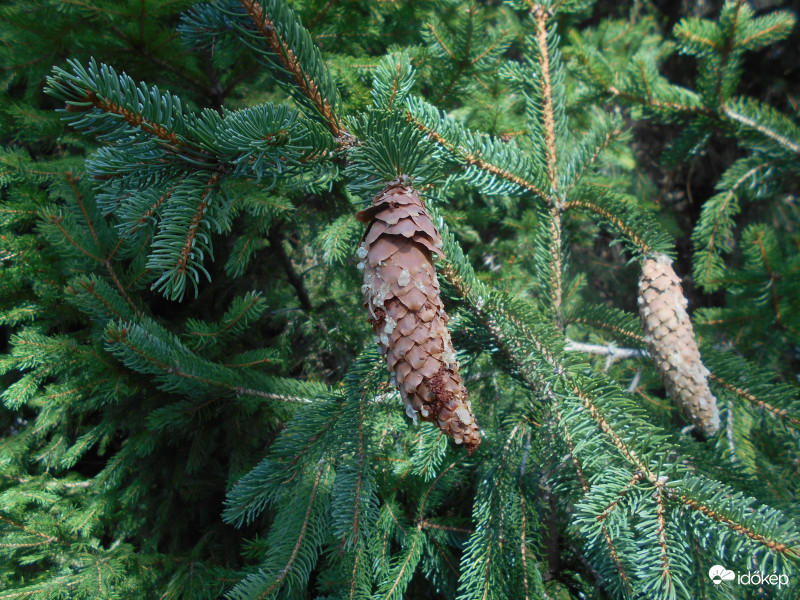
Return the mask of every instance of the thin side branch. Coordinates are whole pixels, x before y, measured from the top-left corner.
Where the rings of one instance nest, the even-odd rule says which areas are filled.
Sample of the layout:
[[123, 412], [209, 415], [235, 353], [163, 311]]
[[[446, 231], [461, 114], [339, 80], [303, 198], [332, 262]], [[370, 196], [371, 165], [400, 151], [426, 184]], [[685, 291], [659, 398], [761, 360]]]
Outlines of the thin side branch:
[[776, 142], [784, 148], [795, 154], [800, 154], [800, 146], [796, 143], [772, 129], [766, 127], [760, 124], [746, 116], [739, 113], [728, 107], [724, 108], [724, 114], [732, 120], [755, 130]]
[[475, 166], [503, 180], [510, 182], [542, 199], [550, 205], [553, 201], [549, 195], [533, 183], [503, 169], [471, 153], [466, 149], [460, 146], [457, 147], [446, 140], [434, 130], [426, 126], [415, 118], [412, 114], [408, 113], [407, 120], [412, 123], [431, 140], [443, 147], [456, 157], [462, 160], [469, 166]]
[[305, 74], [295, 53], [285, 43], [278, 34], [273, 21], [265, 14], [261, 3], [254, 0], [240, 0], [240, 3], [247, 13], [260, 33], [286, 69], [291, 75], [295, 83], [302, 92], [314, 105], [324, 120], [329, 131], [337, 138], [345, 135], [337, 116], [328, 102], [323, 96], [316, 82]]
[[552, 87], [550, 71], [550, 63], [548, 51], [546, 22], [549, 15], [548, 11], [541, 5], [533, 5], [531, 10], [536, 26], [536, 40], [539, 48], [540, 66], [542, 77], [542, 109], [544, 124], [548, 172], [548, 178], [551, 184], [552, 192], [557, 194], [558, 189], [557, 176], [555, 132], [555, 123], [553, 110]]
[[639, 248], [642, 253], [646, 255], [652, 253], [652, 248], [631, 229], [626, 226], [624, 222], [612, 213], [592, 203], [586, 202], [582, 200], [571, 200], [562, 205], [565, 211], [572, 208], [577, 208], [591, 211], [597, 214], [618, 228], [633, 244]]
[[563, 204], [558, 198], [558, 181], [555, 130], [550, 63], [547, 41], [547, 22], [550, 12], [540, 5], [533, 5], [531, 10], [536, 26], [536, 38], [539, 51], [540, 67], [542, 79], [542, 107], [548, 177], [550, 185], [550, 192], [555, 198], [555, 202], [550, 205], [550, 222], [548, 226], [550, 235], [550, 251], [552, 263], [552, 270], [550, 274], [556, 323], [560, 327], [564, 327], [561, 312], [563, 296], [562, 216]]
[[608, 356], [616, 360], [632, 358], [650, 358], [649, 354], [645, 349], [625, 348], [618, 348], [612, 344], [602, 345], [585, 343], [568, 340], [565, 350], [571, 352], [580, 352]]
[[800, 426], [800, 420], [790, 415], [789, 410], [778, 408], [758, 398], [746, 389], [738, 387], [711, 373], [709, 378], [728, 390], [741, 397], [747, 400], [755, 407], [765, 410], [774, 417], [787, 421], [796, 426]]

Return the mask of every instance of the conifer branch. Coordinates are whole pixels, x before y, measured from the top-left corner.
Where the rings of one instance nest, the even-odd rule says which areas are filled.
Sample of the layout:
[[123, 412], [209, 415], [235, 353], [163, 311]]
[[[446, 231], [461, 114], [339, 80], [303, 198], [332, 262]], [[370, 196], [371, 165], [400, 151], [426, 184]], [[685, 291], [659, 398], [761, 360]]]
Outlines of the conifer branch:
[[[713, 116], [713, 111], [698, 101], [690, 103], [656, 97], [649, 88], [648, 75], [645, 70], [643, 60], [635, 58], [643, 84], [647, 90], [646, 94], [640, 93], [636, 90], [627, 89], [628, 86], [621, 86], [612, 78], [613, 70], [603, 74], [589, 58], [589, 54], [584, 51], [578, 51], [575, 56], [581, 66], [586, 72], [593, 83], [604, 92], [615, 98], [619, 98], [630, 104], [645, 106], [656, 112], [678, 113], [687, 116], [704, 115]], [[685, 96], [687, 91], [681, 88], [678, 91]], [[690, 100], [697, 100], [696, 96], [690, 95]]]
[[229, 318], [225, 319], [221, 327], [213, 330], [201, 330], [197, 327], [188, 329], [187, 334], [191, 336], [199, 338], [212, 337], [219, 337], [236, 328], [246, 317], [251, 310], [262, 301], [261, 297], [257, 294], [248, 294], [245, 299], [245, 303], [240, 307], [236, 314]]
[[708, 378], [717, 383], [729, 391], [749, 401], [754, 407], [765, 410], [772, 416], [790, 423], [800, 428], [800, 419], [793, 416], [787, 410], [776, 407], [771, 404], [760, 399], [745, 388], [738, 387], [732, 384], [720, 377], [711, 373]]
[[69, 233], [64, 226], [63, 223], [64, 218], [60, 215], [50, 214], [46, 214], [45, 217], [48, 223], [52, 224], [58, 229], [66, 240], [77, 250], [89, 258], [101, 264], [103, 259], [96, 256], [81, 246]]
[[615, 335], [626, 338], [633, 342], [641, 345], [645, 345], [645, 341], [640, 331], [637, 331], [592, 318], [579, 315], [569, 317], [566, 321], [565, 325], [574, 324], [584, 324], [602, 330], [608, 331]]
[[576, 471], [581, 488], [584, 494], [590, 493], [590, 486], [585, 475], [582, 467], [576, 455], [573, 441], [566, 423], [560, 410], [557, 403], [553, 406], [553, 412], [558, 420], [562, 425], [564, 436], [564, 440], [567, 446], [570, 459]]
[[324, 98], [318, 84], [306, 74], [296, 54], [279, 36], [274, 23], [264, 11], [262, 3], [257, 0], [238, 0], [269, 46], [281, 62], [283, 66], [291, 75], [295, 83], [304, 95], [312, 102], [325, 122], [328, 129], [335, 138], [345, 137], [346, 133], [342, 128], [339, 120], [328, 100]]
[[130, 229], [127, 231], [126, 235], [130, 236], [137, 232], [141, 227], [146, 225], [154, 219], [165, 202], [167, 202], [174, 191], [174, 187], [167, 190], [162, 194], [160, 194], [155, 202], [136, 220], [136, 224]]
[[524, 190], [533, 194], [537, 197], [542, 199], [549, 204], [553, 203], [552, 197], [537, 185], [482, 158], [477, 154], [471, 152], [462, 146], [457, 146], [446, 139], [431, 127], [427, 126], [408, 111], [406, 119], [430, 139], [447, 150], [451, 154], [468, 166], [474, 166], [500, 179], [507, 181]]
[[536, 37], [542, 81], [542, 108], [545, 137], [545, 147], [547, 158], [547, 167], [548, 177], [551, 187], [551, 193], [558, 195], [558, 185], [557, 162], [555, 132], [555, 121], [553, 111], [553, 102], [547, 39], [547, 23], [550, 13], [544, 6], [531, 3], [531, 11], [536, 27]]
[[[104, 266], [108, 272], [110, 277], [119, 291], [121, 295], [133, 312], [139, 317], [143, 314], [130, 297], [127, 290], [122, 284], [112, 264], [112, 259], [119, 246], [119, 241], [116, 247], [103, 259], [91, 256]], [[74, 176], [71, 172], [66, 172], [66, 178], [73, 192], [74, 196], [97, 248], [102, 252], [103, 248], [100, 242], [93, 222], [89, 215], [82, 196], [77, 187], [78, 178]], [[62, 233], [66, 236], [66, 232], [62, 229]]]
[[778, 144], [785, 149], [794, 154], [800, 154], [800, 144], [796, 143], [787, 137], [759, 122], [727, 105], [722, 111], [728, 118], [749, 128], [757, 131]]
[[355, 600], [356, 588], [356, 575], [361, 557], [365, 550], [360, 546], [359, 546], [355, 557], [354, 564], [350, 579], [351, 579], [350, 594], [349, 596], [350, 600]]
[[737, 32], [740, 12], [742, 8], [743, 0], [736, 0], [731, 21], [728, 30], [724, 36], [724, 42], [721, 48], [715, 48], [719, 56], [719, 64], [716, 69], [716, 82], [713, 97], [718, 103], [721, 109], [725, 100], [723, 96], [722, 91], [727, 72], [727, 67], [736, 44], [735, 39]]
[[[718, 270], [716, 263], [718, 245], [720, 236], [724, 238], [731, 233], [728, 221], [731, 212], [736, 210], [737, 191], [747, 181], [756, 176], [758, 172], [764, 169], [768, 169], [772, 166], [772, 162], [763, 162], [747, 170], [739, 177], [733, 183], [724, 193], [721, 197], [717, 197], [706, 203], [704, 207], [700, 222], [696, 228], [693, 237], [694, 244], [703, 243], [703, 248], [695, 250], [695, 257], [693, 261], [693, 272], [695, 279], [703, 285], [716, 287], [719, 283], [714, 275]], [[704, 226], [706, 219], [706, 213], [714, 221], [710, 231], [706, 232]], [[700, 254], [701, 258], [696, 257]]]
[[551, 257], [550, 282], [555, 322], [559, 327], [563, 327], [562, 305], [563, 285], [562, 213], [564, 209], [563, 202], [559, 197], [557, 164], [555, 122], [553, 107], [553, 98], [547, 37], [547, 20], [552, 14], [540, 4], [531, 4], [531, 11], [536, 28], [535, 36], [538, 47], [538, 56], [542, 87], [541, 92], [543, 121], [548, 180], [550, 185], [549, 191], [555, 201], [549, 206], [550, 219], [548, 226], [550, 235], [549, 248]]
[[364, 403], [358, 402], [357, 446], [356, 451], [358, 464], [357, 477], [357, 481], [354, 495], [355, 503], [352, 525], [352, 529], [354, 536], [358, 536], [359, 530], [359, 522], [361, 506], [361, 493], [363, 482], [363, 471], [365, 459], [364, 446], [364, 422], [365, 418], [364, 411]]
[[[94, 281], [90, 280], [83, 280], [78, 282], [78, 286], [93, 297], [97, 301], [101, 304], [112, 314], [117, 318], [121, 319], [125, 317], [104, 297], [98, 292]], [[70, 293], [78, 293], [77, 290], [70, 285], [67, 285], [65, 289]]]
[[275, 590], [281, 587], [283, 580], [288, 576], [292, 569], [293, 565], [305, 538], [315, 500], [319, 487], [321, 478], [323, 473], [326, 469], [326, 462], [324, 456], [319, 459], [316, 468], [316, 475], [308, 497], [308, 502], [300, 531], [296, 543], [286, 564], [279, 572], [275, 580], [270, 587], [256, 597], [258, 600], [262, 600], [268, 597]]
[[526, 324], [509, 311], [498, 301], [492, 302], [490, 313], [485, 299], [478, 300], [462, 278], [450, 265], [443, 267], [441, 272], [461, 296], [466, 299], [500, 346], [509, 348], [511, 357], [520, 371], [531, 383], [534, 389], [542, 389], [545, 382], [529, 367], [527, 359], [529, 353], [522, 349], [518, 342], [504, 334], [497, 323], [495, 315], [500, 316], [512, 326], [550, 366], [562, 379], [567, 388], [581, 403], [600, 429], [618, 450], [623, 458], [646, 476], [654, 486], [660, 479], [624, 440], [598, 408], [592, 398], [582, 389], [557, 358]]
[[58, 541], [64, 544], [64, 540], [58, 538], [30, 528], [23, 524], [0, 514], [0, 520], [28, 534], [42, 538], [44, 540], [41, 544], [49, 544]]
[[742, 523], [738, 522], [701, 502], [684, 494], [667, 491], [666, 494], [668, 498], [678, 500], [684, 505], [700, 513], [713, 520], [726, 526], [736, 533], [744, 536], [768, 548], [772, 551], [794, 560], [800, 560], [800, 547], [796, 546], [792, 546], [779, 542], [753, 530]]
[[195, 246], [195, 239], [199, 231], [209, 205], [214, 195], [212, 190], [217, 186], [223, 173], [217, 172], [212, 175], [206, 183], [204, 192], [196, 206], [187, 231], [182, 248], [180, 251], [179, 258], [174, 268], [179, 277], [186, 277], [188, 264]]
[[453, 59], [456, 64], [456, 70], [448, 84], [443, 87], [433, 104], [439, 104], [443, 98], [447, 97], [453, 87], [465, 70], [471, 63], [469, 59], [471, 49], [476, 8], [472, 3], [467, 9], [467, 25], [466, 40], [463, 58], [457, 59], [450, 49], [448, 49], [436, 33], [432, 24], [429, 25], [430, 30], [440, 44]]
[[[198, 147], [184, 139], [180, 138], [177, 134], [158, 123], [149, 120], [132, 110], [105, 98], [100, 98], [93, 90], [87, 89], [85, 93], [85, 99], [92, 106], [104, 112], [120, 116], [131, 126], [149, 134], [159, 141], [166, 150], [176, 153], [183, 151], [190, 151], [196, 154], [201, 153]], [[68, 103], [66, 110], [70, 112], [78, 112], [81, 108], [79, 103]]]
[[660, 100], [652, 95], [638, 95], [628, 92], [621, 91], [611, 84], [607, 89], [609, 93], [634, 103], [641, 104], [657, 110], [664, 110], [692, 114], [709, 115], [713, 114], [711, 110], [701, 105], [683, 104], [677, 102]]
[[526, 521], [526, 507], [524, 498], [524, 494], [520, 494], [521, 533], [520, 538], [520, 553], [522, 564], [523, 582], [525, 593], [525, 600], [530, 600], [527, 570], [527, 555], [528, 551], [526, 543], [526, 530], [527, 526]]
[[423, 496], [419, 506], [417, 518], [418, 523], [425, 521], [422, 517], [428, 498], [433, 490], [442, 478], [464, 458], [463, 453], [459, 458], [454, 461], [447, 467], [441, 471], [430, 485]]
[[584, 199], [574, 198], [564, 203], [563, 207], [564, 211], [574, 208], [584, 209], [593, 212], [614, 226], [644, 254], [650, 254], [654, 249], [639, 235], [637, 231], [629, 227], [627, 223], [615, 214], [603, 207]]
[[[257, 397], [285, 402], [313, 403], [313, 397], [257, 389], [247, 385], [238, 385], [227, 380], [200, 375], [196, 372], [180, 366], [182, 362], [180, 356], [176, 354], [170, 355], [172, 362], [168, 362], [149, 352], [138, 341], [131, 338], [131, 329], [141, 326], [129, 324], [127, 328], [124, 323], [122, 327], [116, 326], [109, 328], [107, 342], [121, 345], [135, 357], [155, 369], [156, 373], [177, 377], [188, 381], [201, 383], [204, 387], [221, 388], [237, 395]], [[206, 373], [213, 372], [213, 364], [206, 360], [204, 365], [196, 370]], [[300, 381], [288, 380], [294, 383], [303, 385]], [[213, 401], [222, 400], [218, 396]], [[191, 356], [197, 361], [197, 356]], [[241, 381], [238, 376], [235, 381]]]
[[396, 588], [400, 585], [404, 578], [408, 579], [407, 570], [409, 567], [409, 563], [413, 562], [415, 568], [420, 552], [418, 546], [422, 539], [421, 528], [421, 524], [417, 524], [416, 529], [416, 534], [412, 536], [411, 545], [406, 551], [406, 555], [405, 559], [398, 569], [391, 586], [387, 592], [382, 596], [387, 599], [391, 598]]
[[[590, 494], [590, 487], [579, 460], [576, 455], [573, 440], [563, 416], [555, 403], [553, 410], [558, 420], [562, 425], [564, 433], [564, 439], [568, 449], [570, 458], [576, 471], [584, 495]], [[630, 595], [632, 588], [630, 579], [626, 573], [613, 540], [605, 524], [601, 524], [601, 530], [610, 555], [620, 577], [624, 584], [626, 590]], [[598, 521], [602, 521], [601, 514], [597, 516]]]
[[656, 503], [656, 510], [658, 526], [657, 530], [658, 536], [658, 542], [661, 552], [661, 573], [662, 583], [664, 583], [668, 592], [672, 590], [672, 572], [670, 568], [668, 552], [667, 551], [666, 528], [666, 522], [664, 514], [664, 504], [662, 495], [667, 478], [660, 478], [654, 494]]
[[615, 508], [620, 504], [624, 497], [642, 478], [642, 473], [637, 471], [620, 491], [616, 494], [619, 496], [606, 506], [595, 518], [599, 521], [603, 521], [608, 518]]

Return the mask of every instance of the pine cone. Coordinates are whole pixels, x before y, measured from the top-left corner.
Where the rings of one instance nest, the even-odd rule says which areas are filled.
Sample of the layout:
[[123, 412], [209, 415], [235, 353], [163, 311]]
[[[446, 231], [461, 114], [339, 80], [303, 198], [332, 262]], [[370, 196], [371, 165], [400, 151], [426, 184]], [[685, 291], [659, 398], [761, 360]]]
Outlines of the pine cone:
[[709, 372], [703, 365], [690, 320], [686, 308], [688, 303], [683, 294], [679, 279], [671, 265], [671, 259], [664, 255], [659, 254], [645, 260], [639, 283], [639, 299], [640, 313], [647, 343], [669, 395], [684, 413], [705, 436], [714, 435], [720, 428], [720, 419], [716, 401], [709, 388], [707, 379]]
[[464, 444], [470, 453], [481, 443], [480, 433], [459, 374], [456, 356], [446, 324], [449, 320], [440, 297], [438, 281], [431, 254], [443, 255], [441, 239], [417, 192], [411, 186], [409, 177], [401, 176], [388, 183], [383, 192], [376, 196], [371, 207], [356, 214], [358, 219], [369, 224], [358, 251], [361, 261], [358, 266], [364, 269], [364, 284], [362, 288], [376, 339], [386, 359], [388, 368], [406, 406], [406, 412], [414, 419], [418, 412], [423, 419], [434, 423], [458, 444]]

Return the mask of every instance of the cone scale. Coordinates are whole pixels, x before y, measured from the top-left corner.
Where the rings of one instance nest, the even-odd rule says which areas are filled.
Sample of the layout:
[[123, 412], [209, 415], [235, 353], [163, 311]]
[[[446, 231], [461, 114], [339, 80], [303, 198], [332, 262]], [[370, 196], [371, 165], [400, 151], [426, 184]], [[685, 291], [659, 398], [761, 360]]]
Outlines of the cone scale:
[[409, 415], [413, 418], [420, 417], [435, 424], [458, 444], [463, 444], [471, 454], [480, 443], [480, 432], [459, 373], [459, 367], [447, 325], [449, 319], [440, 297], [440, 290], [432, 255], [443, 256], [441, 239], [421, 199], [406, 176], [401, 176], [388, 183], [383, 191], [374, 198], [372, 206], [356, 214], [357, 218], [368, 225], [358, 250], [359, 266], [364, 272], [363, 295], [375, 336]]
[[680, 280], [671, 265], [671, 261], [667, 256], [659, 254], [644, 260], [639, 283], [639, 297], [640, 315], [648, 347], [669, 395], [687, 417], [705, 437], [714, 435], [720, 428], [720, 417], [715, 397], [711, 393], [708, 383], [709, 372], [703, 364], [690, 320], [686, 308], [688, 304], [681, 287]]

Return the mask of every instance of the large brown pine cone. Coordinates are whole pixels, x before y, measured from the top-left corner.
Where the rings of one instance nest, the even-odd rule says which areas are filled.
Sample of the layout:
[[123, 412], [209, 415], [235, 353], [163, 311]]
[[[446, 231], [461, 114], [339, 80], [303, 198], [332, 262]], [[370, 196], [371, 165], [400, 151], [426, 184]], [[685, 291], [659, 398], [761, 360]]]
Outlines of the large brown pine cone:
[[710, 372], [703, 365], [694, 333], [686, 308], [688, 303], [683, 294], [679, 279], [671, 265], [671, 261], [667, 256], [659, 254], [645, 260], [639, 282], [639, 298], [640, 314], [649, 350], [658, 369], [669, 395], [696, 427], [706, 436], [714, 435], [720, 428], [720, 417], [715, 398], [710, 391], [707, 379]]
[[388, 183], [382, 193], [376, 196], [371, 207], [357, 213], [357, 219], [369, 223], [358, 251], [364, 273], [362, 291], [376, 338], [410, 416], [416, 418], [417, 412], [423, 419], [434, 423], [458, 444], [464, 444], [471, 453], [481, 443], [480, 433], [459, 374], [456, 356], [446, 324], [449, 320], [440, 297], [438, 281], [431, 254], [443, 255], [441, 239], [419, 196], [410, 183], [410, 178], [402, 176]]

